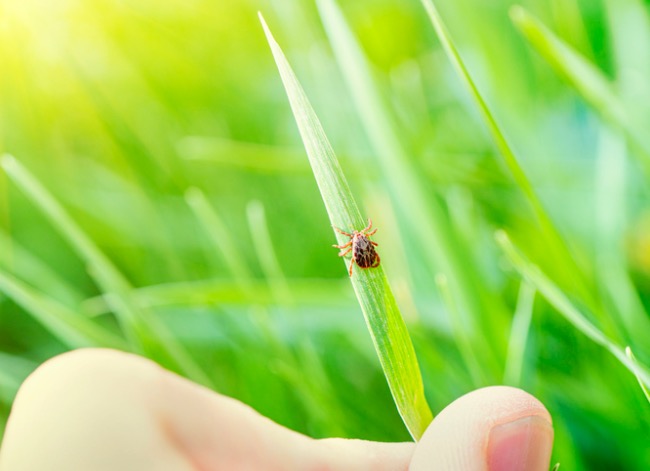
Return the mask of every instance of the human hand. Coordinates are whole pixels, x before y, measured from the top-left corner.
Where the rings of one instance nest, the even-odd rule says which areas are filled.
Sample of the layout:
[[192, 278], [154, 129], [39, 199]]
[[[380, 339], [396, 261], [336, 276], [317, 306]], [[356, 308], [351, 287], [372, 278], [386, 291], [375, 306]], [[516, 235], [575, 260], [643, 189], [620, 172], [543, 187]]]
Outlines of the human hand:
[[45, 363], [24, 382], [15, 401], [0, 452], [0, 471], [92, 471], [289, 470], [430, 470], [463, 471], [548, 470], [553, 437], [550, 415], [539, 401], [523, 391], [507, 387], [493, 387], [477, 390], [454, 401], [437, 416], [418, 443], [383, 443], [335, 438], [316, 440], [279, 426], [238, 401], [217, 394], [166, 371], [148, 360], [129, 354], [109, 350], [85, 349], [64, 354]]

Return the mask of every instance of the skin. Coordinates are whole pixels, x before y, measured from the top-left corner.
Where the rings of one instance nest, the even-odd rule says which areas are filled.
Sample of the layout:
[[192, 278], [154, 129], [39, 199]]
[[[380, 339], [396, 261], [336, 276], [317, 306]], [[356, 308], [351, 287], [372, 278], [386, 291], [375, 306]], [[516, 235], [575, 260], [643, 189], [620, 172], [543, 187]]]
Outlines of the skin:
[[15, 401], [0, 452], [0, 471], [47, 470], [87, 471], [120, 470], [124, 471], [301, 470], [451, 470], [548, 470], [553, 434], [549, 414], [540, 402], [521, 390], [505, 387], [492, 387], [475, 391], [458, 399], [443, 410], [429, 427], [419, 443], [383, 443], [335, 438], [315, 440], [275, 424], [240, 402], [215, 393], [164, 370], [152, 362], [137, 356], [111, 350], [85, 349], [64, 354], [45, 363], [24, 382]]

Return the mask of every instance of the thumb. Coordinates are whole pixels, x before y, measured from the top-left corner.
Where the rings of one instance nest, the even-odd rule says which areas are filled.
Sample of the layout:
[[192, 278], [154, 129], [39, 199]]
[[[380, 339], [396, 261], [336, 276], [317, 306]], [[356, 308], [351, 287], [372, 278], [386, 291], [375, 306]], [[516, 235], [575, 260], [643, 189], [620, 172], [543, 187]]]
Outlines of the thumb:
[[520, 471], [545, 471], [549, 469], [553, 439], [553, 432], [550, 415], [543, 405], [534, 397], [519, 389], [501, 386], [496, 386], [477, 390], [463, 396], [446, 407], [429, 426], [417, 446], [411, 461], [410, 471], [442, 469], [452, 471]]

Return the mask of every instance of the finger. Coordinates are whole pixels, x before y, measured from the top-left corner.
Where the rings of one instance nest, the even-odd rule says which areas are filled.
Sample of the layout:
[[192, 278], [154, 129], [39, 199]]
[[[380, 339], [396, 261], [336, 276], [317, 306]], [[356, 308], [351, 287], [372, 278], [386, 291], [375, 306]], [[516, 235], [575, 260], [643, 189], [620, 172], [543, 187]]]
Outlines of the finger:
[[0, 471], [56, 470], [77, 471], [87, 470], [100, 471], [118, 470], [125, 471], [137, 470], [188, 471], [195, 469], [188, 459], [171, 446], [157, 418], [151, 411], [156, 398], [162, 370], [153, 363], [135, 356], [108, 350], [88, 349], [65, 353], [42, 364], [22, 385], [12, 407], [0, 453]]
[[[220, 395], [167, 372], [165, 381], [168, 397], [161, 415], [166, 417], [179, 447], [199, 465], [198, 469], [243, 469], [304, 470], [319, 469], [361, 471], [365, 470], [390, 471], [407, 469], [414, 447], [414, 443], [382, 443], [359, 440], [333, 439], [315, 440], [281, 426], [275, 423], [239, 401]], [[182, 409], [178, 404], [186, 404]]]
[[0, 455], [0, 470], [47, 469], [85, 470], [121, 469], [185, 471], [192, 469], [262, 469], [290, 470], [313, 469], [350, 470], [387, 470], [405, 469], [411, 456], [414, 444], [384, 444], [354, 440], [314, 440], [278, 425], [238, 401], [217, 394], [162, 369], [150, 361], [136, 356], [109, 350], [87, 349], [62, 355], [44, 364], [22, 386], [14, 405]]
[[434, 470], [463, 471], [483, 470], [496, 471], [514, 471], [518, 470], [535, 471], [548, 470], [550, 461], [553, 438], [553, 431], [549, 413], [539, 401], [524, 391], [509, 387], [497, 386], [474, 391], [456, 400], [440, 413], [425, 432], [414, 453], [410, 469], [414, 471]]

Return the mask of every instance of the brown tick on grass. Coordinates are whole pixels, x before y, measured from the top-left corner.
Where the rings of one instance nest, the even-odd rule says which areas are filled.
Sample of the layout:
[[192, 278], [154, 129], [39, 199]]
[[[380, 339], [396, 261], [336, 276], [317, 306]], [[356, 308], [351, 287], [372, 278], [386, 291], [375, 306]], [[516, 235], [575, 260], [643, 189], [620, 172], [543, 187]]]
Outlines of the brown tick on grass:
[[379, 266], [380, 262], [380, 257], [374, 247], [378, 245], [376, 242], [370, 240], [369, 237], [375, 234], [377, 230], [369, 231], [372, 227], [372, 222], [369, 218], [368, 226], [360, 231], [355, 230], [351, 233], [346, 232], [334, 226], [333, 226], [336, 231], [350, 238], [346, 244], [340, 245], [333, 245], [333, 247], [341, 249], [338, 255], [342, 257], [352, 252], [352, 259], [350, 263], [349, 272], [350, 276], [352, 276], [353, 267], [355, 263], [362, 269], [373, 268]]

